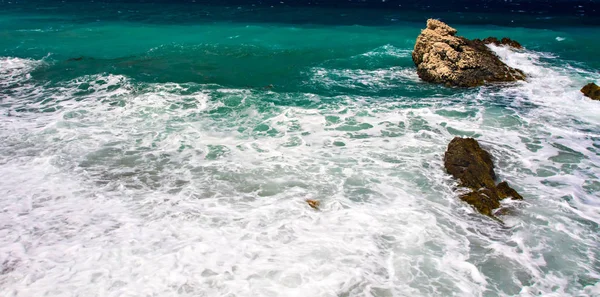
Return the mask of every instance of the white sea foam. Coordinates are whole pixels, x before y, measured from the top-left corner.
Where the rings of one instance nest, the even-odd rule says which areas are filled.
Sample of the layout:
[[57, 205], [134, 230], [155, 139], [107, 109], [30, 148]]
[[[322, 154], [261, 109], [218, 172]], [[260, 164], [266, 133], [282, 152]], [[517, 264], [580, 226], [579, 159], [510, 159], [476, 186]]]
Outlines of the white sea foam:
[[361, 69], [336, 69], [316, 68], [312, 69], [313, 79], [315, 83], [323, 85], [327, 87], [340, 87], [352, 89], [361, 88], [366, 88], [378, 91], [382, 89], [398, 88], [407, 82], [417, 82], [419, 79], [413, 68], [393, 67], [386, 69], [367, 70]]
[[16, 84], [25, 83], [31, 78], [30, 72], [44, 63], [43, 61], [10, 57], [0, 57], [0, 78], [3, 78], [0, 81], [0, 90], [5, 90], [9, 89], [12, 85]]
[[[598, 224], [600, 220], [598, 193], [598, 109], [576, 92], [584, 78], [594, 74], [549, 64], [539, 53], [494, 48], [506, 62], [527, 72], [530, 80], [502, 89], [491, 87], [446, 98], [371, 100], [367, 97], [345, 96], [322, 98], [317, 94], [280, 94], [264, 91], [206, 88], [182, 84], [143, 84], [118, 75], [102, 74], [87, 76], [53, 86], [33, 85], [50, 100], [37, 101], [15, 116], [0, 116], [0, 236], [0, 296], [140, 296], [573, 296], [597, 296], [599, 275]], [[499, 178], [507, 180], [525, 196], [525, 202], [505, 201], [513, 214], [502, 216], [505, 226], [481, 216], [456, 198], [452, 180], [444, 173], [442, 159], [447, 143], [455, 135], [475, 135], [495, 157]], [[399, 82], [416, 83], [417, 75], [403, 68], [373, 71], [314, 68], [314, 78], [327, 86], [389, 88]], [[274, 105], [260, 99], [266, 96], [304, 96], [314, 103], [311, 107]], [[322, 200], [321, 210], [313, 211], [303, 200], [309, 198]], [[1, 72], [2, 77], [26, 77], [29, 68], [18, 74]], [[60, 106], [50, 113], [38, 111]], [[414, 100], [418, 107], [405, 108]], [[34, 92], [30, 86], [20, 94]]]
[[363, 54], [361, 54], [362, 56], [371, 57], [377, 57], [381, 56], [388, 57], [403, 58], [410, 57], [412, 54], [412, 49], [407, 49], [399, 48], [389, 44], [382, 46]]
[[0, 74], [4, 80], [24, 75], [28, 76], [27, 75], [34, 69], [38, 66], [43, 63], [41, 60], [36, 60], [19, 58], [11, 57], [0, 57]]

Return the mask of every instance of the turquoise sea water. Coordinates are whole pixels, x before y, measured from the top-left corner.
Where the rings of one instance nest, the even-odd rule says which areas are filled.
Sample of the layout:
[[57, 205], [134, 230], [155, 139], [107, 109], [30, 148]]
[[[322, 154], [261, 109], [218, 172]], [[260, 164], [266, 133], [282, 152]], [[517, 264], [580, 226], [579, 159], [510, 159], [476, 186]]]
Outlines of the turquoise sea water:
[[[327, 7], [216, 5], [182, 3], [0, 2], [0, 112], [0, 296], [600, 296], [600, 103], [584, 98], [578, 90], [588, 82], [600, 83], [600, 29], [589, 15], [522, 14], [517, 12], [453, 12]], [[429, 16], [446, 20], [466, 37], [508, 36], [523, 43], [525, 51], [492, 47], [507, 64], [521, 69], [529, 75], [527, 82], [470, 89], [452, 89], [420, 82], [411, 59], [413, 43]], [[525, 196], [525, 202], [505, 201], [504, 225], [480, 215], [457, 198], [454, 181], [444, 172], [442, 160], [447, 143], [455, 136], [475, 137], [493, 154], [498, 175]], [[321, 211], [310, 210], [304, 199], [321, 200]]]

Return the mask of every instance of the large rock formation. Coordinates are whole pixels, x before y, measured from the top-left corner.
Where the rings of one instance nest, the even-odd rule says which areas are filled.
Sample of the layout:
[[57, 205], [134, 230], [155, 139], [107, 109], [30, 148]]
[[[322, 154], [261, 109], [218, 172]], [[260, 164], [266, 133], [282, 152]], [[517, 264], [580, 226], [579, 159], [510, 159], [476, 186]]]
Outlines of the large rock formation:
[[456, 137], [450, 143], [444, 157], [444, 165], [447, 171], [455, 178], [459, 180], [459, 186], [471, 189], [471, 192], [459, 196], [462, 200], [470, 204], [483, 214], [493, 217], [493, 210], [499, 208], [501, 200], [510, 197], [514, 199], [522, 200], [524, 198], [520, 195], [505, 182], [496, 185], [494, 167], [490, 154], [481, 148], [476, 140], [472, 138], [464, 138]]
[[521, 46], [518, 43], [507, 38], [500, 40], [493, 38], [470, 40], [456, 35], [457, 30], [438, 20], [431, 19], [427, 20], [427, 28], [423, 30], [417, 39], [412, 56], [414, 62], [417, 67], [417, 72], [420, 78], [429, 82], [446, 84], [450, 86], [467, 87], [479, 86], [489, 82], [508, 82], [525, 79], [525, 74], [520, 70], [508, 66], [504, 63], [487, 47], [485, 43], [492, 43], [502, 45]]
[[589, 83], [581, 89], [581, 92], [586, 96], [594, 100], [600, 100], [600, 87], [594, 83]]

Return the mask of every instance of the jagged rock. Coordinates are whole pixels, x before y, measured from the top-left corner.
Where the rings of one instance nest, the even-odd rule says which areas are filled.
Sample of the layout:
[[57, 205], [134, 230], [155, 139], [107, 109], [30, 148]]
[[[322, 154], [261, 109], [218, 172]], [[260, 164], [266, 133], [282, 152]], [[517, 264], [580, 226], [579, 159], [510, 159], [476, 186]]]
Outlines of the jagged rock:
[[594, 83], [589, 83], [581, 89], [581, 92], [586, 96], [594, 100], [600, 100], [600, 87]]
[[465, 138], [455, 137], [450, 143], [444, 157], [444, 164], [446, 171], [459, 181], [459, 186], [470, 189], [471, 191], [460, 196], [460, 199], [470, 204], [481, 213], [494, 218], [493, 210], [499, 208], [501, 199], [510, 198], [522, 200], [524, 198], [510, 187], [507, 182], [502, 182], [496, 186], [494, 167], [490, 154], [479, 146], [478, 142], [472, 138]]
[[508, 82], [525, 79], [525, 74], [520, 70], [510, 67], [504, 63], [487, 47], [485, 42], [477, 39], [471, 40], [456, 35], [457, 30], [438, 20], [431, 19], [427, 20], [427, 28], [422, 31], [416, 41], [412, 56], [414, 62], [417, 67], [417, 72], [420, 78], [429, 82], [446, 84], [450, 86], [467, 87], [479, 86], [489, 82]]
[[514, 48], [519, 49], [523, 49], [522, 45], [518, 42], [509, 38], [503, 38], [500, 40], [494, 37], [489, 37], [482, 40], [482, 42], [486, 44], [493, 44], [498, 46], [507, 45]]

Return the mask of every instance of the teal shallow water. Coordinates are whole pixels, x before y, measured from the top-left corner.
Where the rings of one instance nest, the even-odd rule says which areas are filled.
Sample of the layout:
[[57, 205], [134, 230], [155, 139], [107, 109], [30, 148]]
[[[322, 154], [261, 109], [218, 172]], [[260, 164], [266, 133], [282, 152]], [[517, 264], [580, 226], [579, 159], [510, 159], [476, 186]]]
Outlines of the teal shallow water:
[[[363, 20], [355, 10], [317, 9], [324, 20], [315, 23], [314, 10], [252, 11], [252, 18], [195, 20], [181, 7], [165, 6], [164, 11], [138, 6], [115, 7], [78, 14], [73, 11], [58, 9], [14, 9], [0, 14], [0, 243], [0, 296], [378, 296], [595, 296], [600, 294], [600, 251], [598, 234], [600, 219], [600, 106], [578, 93], [584, 83], [600, 80], [597, 43], [592, 38], [600, 34], [598, 27], [586, 27], [571, 18], [556, 19], [544, 26], [523, 22], [513, 26], [495, 14], [485, 16], [491, 25], [469, 21], [452, 23], [466, 37], [508, 36], [522, 42], [527, 50], [517, 52], [502, 48], [493, 48], [503, 60], [529, 74], [528, 82], [468, 90], [450, 89], [420, 82], [410, 58], [413, 43], [428, 14], [418, 21], [395, 19], [403, 14], [366, 13]], [[442, 157], [447, 144], [456, 135], [475, 137], [494, 155], [499, 176], [521, 192], [526, 202], [508, 202], [503, 226], [480, 215], [456, 198], [452, 180], [443, 172]], [[317, 213], [305, 205], [304, 198], [319, 199], [323, 207]], [[355, 18], [338, 25], [326, 18], [346, 14]], [[228, 15], [218, 7], [205, 7], [209, 14]]]

